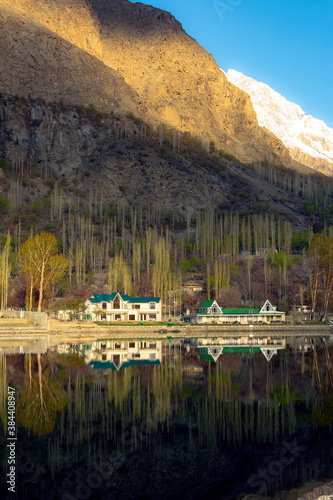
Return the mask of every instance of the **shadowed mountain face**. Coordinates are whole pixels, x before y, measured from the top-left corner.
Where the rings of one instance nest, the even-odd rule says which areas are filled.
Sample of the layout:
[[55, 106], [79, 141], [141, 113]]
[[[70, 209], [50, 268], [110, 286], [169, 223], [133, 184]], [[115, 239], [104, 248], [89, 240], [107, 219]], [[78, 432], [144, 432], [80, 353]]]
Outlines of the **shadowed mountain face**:
[[26, 97], [30, 94], [35, 97], [41, 98], [48, 102], [61, 102], [68, 104], [88, 106], [92, 103], [102, 109], [137, 112], [137, 97], [134, 92], [114, 70], [103, 64], [100, 60], [73, 44], [65, 40], [40, 24], [36, 22], [27, 21], [24, 15], [2, 7], [0, 14], [0, 92], [11, 95], [18, 94]]
[[126, 0], [109, 1], [105, 0], [0, 0], [0, 19], [1, 27], [0, 42], [1, 92], [12, 94], [31, 95], [47, 100], [87, 106], [91, 104], [106, 112], [115, 111], [123, 113], [130, 111], [156, 127], [160, 123], [200, 136], [205, 142], [213, 141], [218, 148], [222, 148], [244, 161], [255, 162], [266, 160], [272, 163], [290, 165], [289, 153], [280, 140], [266, 130], [259, 127], [249, 96], [228, 81], [210, 54], [185, 32], [171, 14], [139, 3], [133, 4]]

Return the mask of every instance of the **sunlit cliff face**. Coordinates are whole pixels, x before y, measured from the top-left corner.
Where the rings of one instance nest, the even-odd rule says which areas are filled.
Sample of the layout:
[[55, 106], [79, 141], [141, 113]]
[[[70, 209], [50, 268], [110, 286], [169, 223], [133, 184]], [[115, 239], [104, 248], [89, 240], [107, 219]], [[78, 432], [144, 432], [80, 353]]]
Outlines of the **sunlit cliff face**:
[[[26, 95], [30, 94], [48, 99], [87, 106], [91, 104], [104, 111], [118, 110], [124, 112], [129, 110], [155, 126], [161, 123], [200, 137], [206, 143], [213, 141], [218, 149], [223, 149], [247, 162], [267, 161], [289, 165], [290, 159], [287, 151], [279, 140], [258, 125], [255, 113], [248, 95], [229, 83], [210, 54], [197, 44], [195, 40], [188, 36], [171, 14], [139, 3], [133, 4], [125, 0], [111, 2], [104, 0], [55, 0], [51, 2], [36, 0], [0, 0], [0, 7], [3, 13], [1, 32], [1, 53], [12, 79], [10, 83], [4, 73], [1, 77], [0, 90], [7, 91], [10, 84], [12, 94]], [[11, 57], [7, 54], [13, 46]]]

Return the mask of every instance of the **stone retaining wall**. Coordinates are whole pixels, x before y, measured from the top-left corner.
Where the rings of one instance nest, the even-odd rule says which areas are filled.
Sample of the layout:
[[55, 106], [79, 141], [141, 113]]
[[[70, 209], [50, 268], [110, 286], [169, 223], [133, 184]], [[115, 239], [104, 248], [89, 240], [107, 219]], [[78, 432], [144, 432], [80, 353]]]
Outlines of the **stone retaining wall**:
[[[30, 321], [39, 325], [42, 329], [49, 330], [49, 321], [45, 312], [28, 311], [20, 310], [19, 311], [13, 310], [6, 310], [0, 312], [0, 316], [4, 318], [21, 318], [26, 319]], [[18, 330], [18, 327], [14, 328]]]

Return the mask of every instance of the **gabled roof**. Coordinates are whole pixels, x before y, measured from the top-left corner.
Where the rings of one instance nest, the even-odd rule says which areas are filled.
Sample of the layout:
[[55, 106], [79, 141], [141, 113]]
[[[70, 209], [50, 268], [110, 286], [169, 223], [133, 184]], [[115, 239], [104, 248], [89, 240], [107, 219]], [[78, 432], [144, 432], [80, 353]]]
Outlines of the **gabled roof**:
[[110, 369], [113, 371], [118, 371], [118, 370], [127, 368], [131, 366], [143, 366], [143, 365], [147, 366], [160, 365], [160, 360], [137, 360], [133, 359], [133, 360], [126, 361], [121, 364], [118, 369], [114, 362], [106, 361], [90, 361], [88, 365], [92, 367], [94, 369]]
[[[161, 299], [158, 297], [150, 298], [152, 297], [132, 297], [128, 295], [124, 294], [119, 294], [122, 300], [126, 302], [133, 303], [148, 303], [152, 302], [159, 303]], [[108, 294], [93, 294], [93, 296], [86, 299], [93, 303], [110, 302], [114, 300], [118, 294], [118, 292], [114, 292], [116, 293]]]
[[208, 308], [212, 306], [212, 304], [216, 301], [212, 300], [205, 300], [200, 304], [199, 309], [204, 308]]
[[90, 361], [88, 365], [92, 367], [94, 369], [110, 369], [114, 371], [117, 371], [117, 367], [116, 366], [113, 362], [107, 361]]
[[261, 308], [224, 308], [222, 309], [223, 313], [223, 314], [230, 315], [247, 315], [251, 316], [251, 314], [256, 315], [254, 314], [259, 314]]
[[110, 294], [93, 294], [93, 297], [89, 297], [88, 300], [92, 303], [108, 302], [113, 301], [117, 294], [118, 293], [114, 293]]
[[[271, 306], [272, 310], [276, 309], [278, 307], [274, 305], [269, 301], [271, 300], [266, 300], [262, 305], [260, 309], [262, 309], [267, 303]], [[264, 312], [268, 312], [270, 311], [266, 311]]]
[[[273, 356], [278, 354], [278, 349], [281, 349], [283, 347], [273, 346], [231, 346], [221, 347], [215, 346], [211, 349], [208, 347], [203, 347], [201, 346], [197, 348], [201, 358], [206, 361], [216, 362], [219, 356], [223, 354], [230, 353], [239, 353], [244, 354], [257, 353], [262, 353], [268, 362]], [[212, 354], [212, 349], [216, 351], [220, 351], [216, 355], [214, 360], [214, 354]]]

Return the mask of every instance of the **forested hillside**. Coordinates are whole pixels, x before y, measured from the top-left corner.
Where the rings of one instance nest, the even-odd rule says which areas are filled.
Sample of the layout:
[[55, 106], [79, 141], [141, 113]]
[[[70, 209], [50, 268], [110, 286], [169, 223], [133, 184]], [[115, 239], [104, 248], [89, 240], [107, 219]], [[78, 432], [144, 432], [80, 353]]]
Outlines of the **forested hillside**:
[[[96, 291], [118, 290], [127, 293], [162, 296], [169, 313], [179, 314], [184, 307], [194, 308], [201, 297], [183, 295], [182, 285], [191, 279], [203, 285], [203, 296], [215, 297], [224, 305], [258, 304], [268, 297], [278, 303], [280, 308], [290, 309], [294, 303], [311, 302], [310, 269], [308, 250], [314, 232], [332, 236], [331, 183], [327, 178], [303, 174], [264, 163], [255, 166], [242, 164], [211, 143], [160, 126], [154, 130], [134, 116], [121, 117], [100, 114], [92, 107], [86, 109], [56, 105], [48, 106], [40, 100], [16, 96], [2, 98], [1, 151], [20, 151], [21, 161], [1, 160], [1, 224], [3, 257], [6, 261], [5, 245], [8, 227], [11, 239], [9, 260], [12, 264], [9, 279], [8, 306], [19, 307], [25, 304], [27, 282], [17, 261], [17, 252], [26, 238], [43, 230], [57, 236], [58, 250], [68, 258], [68, 273], [47, 291], [42, 307], [79, 304], [81, 299]], [[61, 154], [63, 141], [72, 141], [74, 154], [64, 163]], [[50, 161], [43, 160], [43, 148], [47, 148]], [[34, 293], [34, 305], [39, 300], [37, 288]], [[44, 132], [45, 122], [51, 123], [48, 131]], [[20, 129], [15, 131], [14, 123], [21, 123]], [[89, 141], [85, 133], [89, 129]]]

